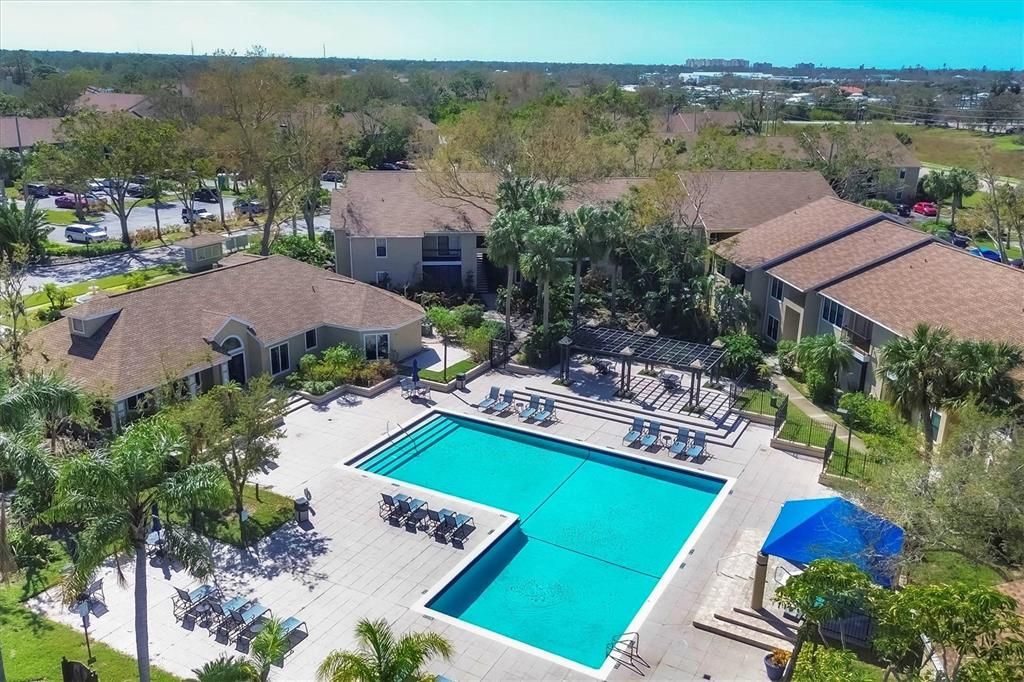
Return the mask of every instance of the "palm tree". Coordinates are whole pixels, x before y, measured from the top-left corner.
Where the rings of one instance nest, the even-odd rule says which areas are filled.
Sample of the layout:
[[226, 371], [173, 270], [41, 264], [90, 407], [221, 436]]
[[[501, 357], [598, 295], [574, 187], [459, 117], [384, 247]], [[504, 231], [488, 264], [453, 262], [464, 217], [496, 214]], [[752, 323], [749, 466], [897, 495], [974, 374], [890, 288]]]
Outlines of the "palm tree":
[[838, 386], [840, 374], [849, 368], [853, 360], [853, 355], [850, 347], [834, 334], [824, 334], [817, 336], [811, 336], [803, 337], [795, 348], [797, 362], [802, 369], [807, 370], [812, 369], [818, 371], [830, 381], [833, 387]]
[[606, 222], [605, 226], [608, 249], [607, 253], [611, 266], [610, 289], [610, 311], [613, 322], [616, 315], [619, 271], [625, 249], [626, 231], [628, 223], [628, 215], [623, 206], [616, 205], [615, 207], [606, 211]]
[[[166, 511], [218, 506], [225, 499], [226, 493], [221, 475], [213, 465], [205, 463], [178, 468], [178, 458], [185, 453], [186, 443], [180, 431], [166, 418], [157, 416], [132, 425], [116, 438], [108, 451], [87, 453], [66, 462], [59, 473], [52, 516], [58, 520], [79, 522], [85, 526], [79, 536], [73, 568], [63, 584], [65, 600], [72, 603], [111, 553], [134, 553], [135, 565], [134, 585], [135, 631], [139, 678], [142, 682], [150, 681], [146, 538], [152, 530], [154, 504]], [[204, 577], [213, 569], [207, 545], [185, 528], [170, 528], [165, 520], [165, 547], [193, 576]]]
[[931, 415], [932, 411], [943, 404], [948, 397], [953, 346], [949, 331], [941, 327], [934, 329], [922, 323], [917, 325], [909, 338], [897, 337], [882, 347], [878, 371], [893, 401], [907, 414], [918, 412], [923, 423], [926, 451], [931, 454], [935, 435]]
[[1024, 363], [1024, 348], [1010, 344], [982, 341], [965, 341], [955, 344], [952, 355], [955, 368], [953, 379], [962, 396], [973, 395], [981, 402], [998, 409], [1020, 402], [1020, 383], [1010, 373]]
[[542, 333], [547, 333], [550, 308], [550, 290], [551, 282], [565, 277], [569, 271], [569, 266], [565, 259], [569, 246], [565, 232], [559, 226], [549, 225], [543, 225], [532, 228], [526, 235], [524, 241], [525, 250], [520, 260], [520, 266], [526, 276], [538, 283], [543, 289]]
[[267, 682], [271, 669], [271, 665], [282, 660], [290, 645], [289, 639], [282, 629], [282, 622], [278, 619], [270, 619], [251, 642], [250, 653], [257, 674], [255, 679], [261, 682]]
[[562, 224], [568, 236], [571, 254], [574, 262], [574, 289], [572, 315], [572, 329], [576, 328], [578, 321], [583, 260], [589, 258], [592, 264], [607, 255], [610, 247], [608, 225], [610, 221], [605, 213], [596, 207], [588, 205], [581, 205], [575, 211], [564, 215]]
[[505, 311], [506, 341], [511, 342], [512, 327], [511, 322], [511, 305], [515, 274], [523, 248], [524, 237], [533, 225], [529, 212], [524, 209], [510, 211], [503, 209], [498, 211], [491, 221], [491, 228], [486, 238], [488, 259], [497, 266], [506, 268], [507, 280], [505, 295]]
[[253, 682], [259, 678], [259, 674], [251, 662], [241, 657], [237, 657], [223, 654], [216, 659], [205, 664], [200, 668], [192, 669], [196, 682]]
[[47, 224], [47, 213], [36, 209], [35, 199], [29, 199], [23, 209], [19, 209], [14, 201], [0, 205], [0, 254], [13, 264], [17, 251], [22, 247], [25, 251], [25, 257], [34, 258], [45, 256], [45, 248], [50, 230]]
[[317, 672], [318, 679], [325, 682], [406, 682], [412, 680], [435, 679], [421, 670], [422, 665], [436, 655], [448, 661], [454, 651], [451, 643], [441, 635], [434, 633], [410, 633], [397, 638], [387, 621], [383, 619], [372, 621], [364, 619], [357, 624], [356, 634], [359, 645], [358, 651], [332, 651], [322, 663]]
[[955, 226], [956, 210], [962, 207], [963, 198], [975, 193], [979, 187], [978, 175], [974, 171], [960, 167], [953, 167], [946, 174], [949, 189], [951, 196], [951, 227]]
[[932, 197], [936, 205], [937, 211], [935, 219], [937, 225], [941, 216], [942, 202], [953, 193], [952, 186], [949, 176], [945, 171], [931, 170], [924, 178], [923, 185], [924, 190]]

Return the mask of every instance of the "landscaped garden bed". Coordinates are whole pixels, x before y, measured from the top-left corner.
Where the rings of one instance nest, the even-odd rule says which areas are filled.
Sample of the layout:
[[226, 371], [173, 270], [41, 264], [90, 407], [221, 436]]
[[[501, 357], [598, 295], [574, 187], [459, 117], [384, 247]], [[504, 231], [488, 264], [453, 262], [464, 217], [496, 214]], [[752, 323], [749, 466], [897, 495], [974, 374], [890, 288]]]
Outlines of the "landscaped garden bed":
[[314, 399], [327, 395], [337, 388], [347, 386], [371, 388], [394, 377], [397, 373], [397, 369], [393, 363], [387, 360], [366, 360], [359, 350], [345, 344], [338, 344], [318, 354], [307, 354], [300, 359], [298, 370], [285, 379], [288, 386]]

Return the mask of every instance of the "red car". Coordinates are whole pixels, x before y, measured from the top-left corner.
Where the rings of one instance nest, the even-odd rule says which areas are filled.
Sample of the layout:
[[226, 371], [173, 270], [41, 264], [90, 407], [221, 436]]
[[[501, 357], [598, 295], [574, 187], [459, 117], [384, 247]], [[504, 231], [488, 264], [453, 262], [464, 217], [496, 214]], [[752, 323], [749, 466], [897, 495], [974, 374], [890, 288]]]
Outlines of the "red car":
[[929, 217], [933, 217], [937, 216], [937, 208], [935, 204], [931, 202], [917, 202], [913, 207], [913, 212]]
[[[57, 208], [70, 209], [75, 209], [75, 196], [66, 194], [56, 198], [54, 202]], [[84, 197], [79, 197], [79, 204], [81, 208], [88, 208], [88, 200]]]

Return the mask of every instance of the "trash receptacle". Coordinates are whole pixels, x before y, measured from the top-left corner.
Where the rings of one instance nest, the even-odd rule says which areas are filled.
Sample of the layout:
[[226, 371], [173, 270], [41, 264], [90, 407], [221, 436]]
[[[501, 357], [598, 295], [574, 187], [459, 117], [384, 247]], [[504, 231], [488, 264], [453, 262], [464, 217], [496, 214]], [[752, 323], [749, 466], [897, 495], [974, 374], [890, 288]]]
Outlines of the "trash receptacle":
[[466, 373], [460, 373], [455, 375], [455, 386], [457, 390], [464, 390], [466, 385]]
[[223, 173], [219, 173], [217, 176], [217, 185], [220, 190], [224, 191], [229, 189], [229, 182], [227, 174]]
[[306, 497], [302, 496], [294, 498], [294, 508], [296, 521], [300, 523], [305, 522], [309, 520], [309, 503]]

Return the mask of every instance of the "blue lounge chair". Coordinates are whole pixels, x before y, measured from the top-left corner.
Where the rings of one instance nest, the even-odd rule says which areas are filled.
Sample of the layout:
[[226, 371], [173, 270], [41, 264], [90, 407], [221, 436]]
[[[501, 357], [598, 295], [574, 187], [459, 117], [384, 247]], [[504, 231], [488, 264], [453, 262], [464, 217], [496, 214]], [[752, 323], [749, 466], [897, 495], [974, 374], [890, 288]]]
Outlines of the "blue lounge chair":
[[248, 632], [249, 628], [266, 615], [272, 615], [272, 610], [258, 602], [254, 602], [243, 610], [230, 611], [230, 621], [221, 624], [218, 628], [218, 635], [223, 634], [229, 638], [233, 635], [238, 639]]
[[247, 597], [237, 596], [227, 601], [215, 601], [212, 605], [212, 618], [208, 627], [212, 630], [214, 625], [219, 626], [224, 624], [231, 619], [231, 613], [243, 609], [249, 605], [250, 601]]
[[379, 503], [379, 514], [382, 519], [387, 519], [394, 515], [398, 508], [398, 502], [390, 495], [386, 493], [381, 493], [382, 500]]
[[440, 515], [440, 523], [434, 531], [434, 536], [438, 541], [443, 543], [447, 541], [458, 533], [462, 537], [468, 534], [468, 529], [475, 528], [472, 517], [467, 515], [451, 512]]
[[500, 402], [493, 404], [492, 409], [493, 413], [498, 414], [502, 414], [511, 408], [514, 400], [514, 393], [512, 389], [506, 389]]
[[525, 421], [538, 412], [540, 405], [540, 400], [539, 396], [531, 394], [529, 403], [527, 407], [520, 411], [519, 415], [520, 419]]
[[661, 426], [659, 422], [651, 420], [646, 434], [641, 438], [641, 443], [644, 448], [649, 448], [657, 443], [660, 433]]
[[694, 431], [693, 439], [693, 443], [687, 452], [687, 456], [692, 459], [698, 459], [706, 452], [706, 434], [701, 431]]
[[633, 423], [629, 432], [623, 437], [623, 445], [631, 445], [639, 439], [643, 433], [644, 428], [643, 425], [643, 419], [639, 417], [634, 417]]
[[416, 498], [409, 498], [403, 495], [402, 499], [398, 499], [398, 511], [399, 517], [403, 519], [407, 528], [410, 527], [415, 529], [421, 519], [427, 516], [427, 502]]
[[673, 457], [677, 457], [686, 451], [690, 437], [688, 428], [680, 427], [678, 429], [676, 438], [669, 448], [669, 452]]
[[308, 628], [305, 622], [294, 616], [287, 619], [281, 623], [280, 632], [281, 636], [287, 640], [287, 649], [286, 653], [290, 652], [294, 644], [290, 639], [293, 634], [298, 632], [303, 633], [308, 637]]
[[404, 378], [400, 380], [401, 393], [402, 397], [408, 397], [414, 394], [415, 390], [415, 386], [410, 378]]
[[219, 593], [215, 587], [205, 584], [189, 592], [176, 587], [176, 596], [173, 598], [174, 612], [176, 616], [187, 614], [200, 604], [213, 597]]
[[545, 401], [544, 409], [534, 415], [535, 421], [542, 423], [553, 419], [555, 414], [555, 404], [554, 399], [548, 397]]
[[483, 411], [493, 406], [498, 402], [499, 394], [499, 388], [496, 386], [491, 386], [488, 397], [480, 402], [477, 406], [477, 409]]

